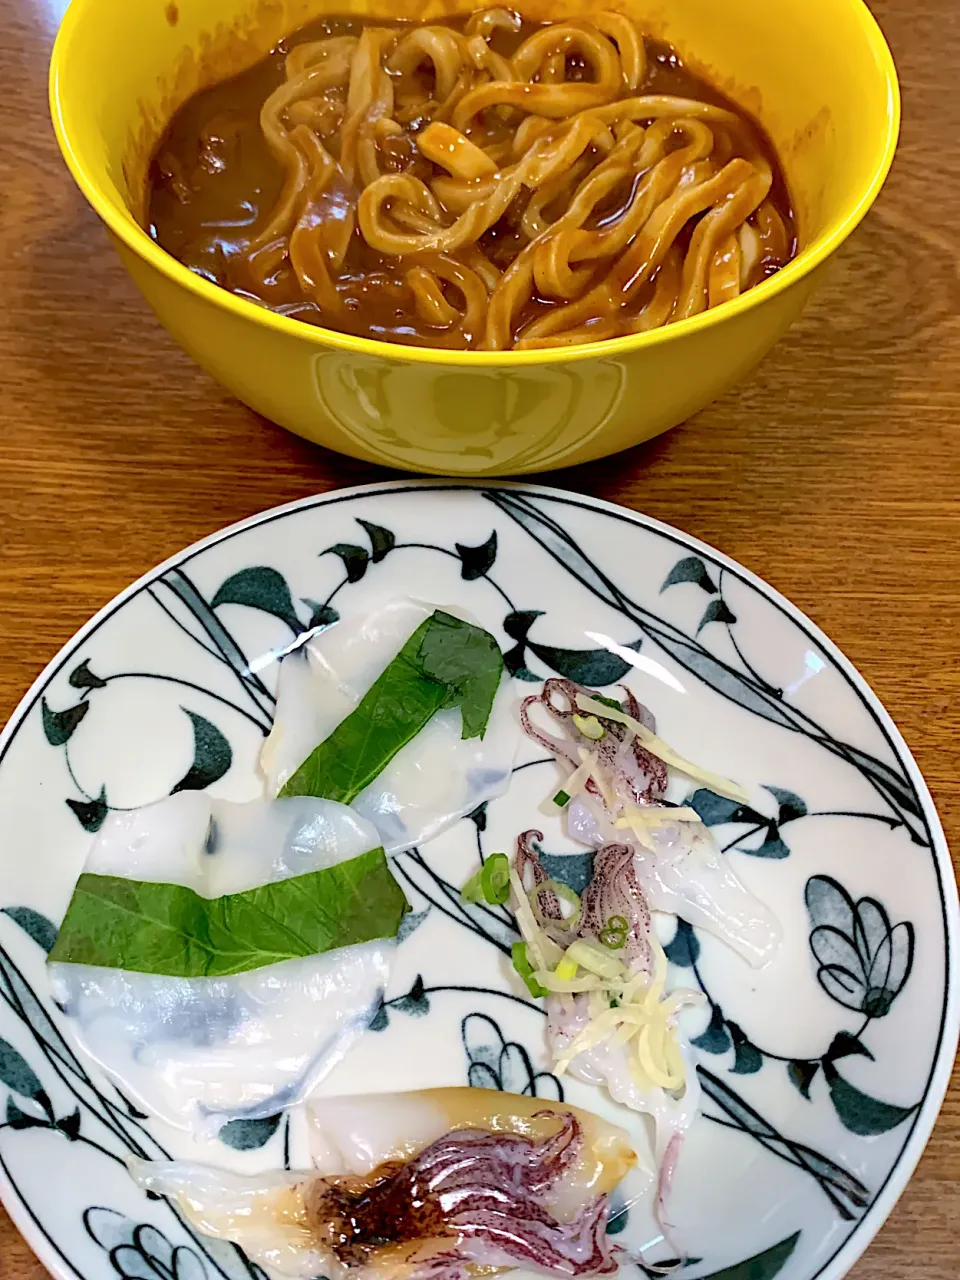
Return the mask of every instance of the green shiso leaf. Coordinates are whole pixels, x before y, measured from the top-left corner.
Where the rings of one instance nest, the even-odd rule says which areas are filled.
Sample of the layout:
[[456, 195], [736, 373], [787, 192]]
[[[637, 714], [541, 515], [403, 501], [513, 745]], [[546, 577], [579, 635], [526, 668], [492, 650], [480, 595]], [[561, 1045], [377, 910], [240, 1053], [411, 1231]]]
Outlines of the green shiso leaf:
[[444, 707], [461, 707], [463, 738], [483, 737], [503, 670], [503, 658], [495, 639], [481, 628], [438, 610], [419, 626], [357, 706], [311, 754], [282, 787], [280, 796], [305, 795], [351, 803], [382, 771], [393, 757]]
[[382, 847], [338, 864], [239, 893], [208, 900], [184, 886], [83, 873], [80, 877], [49, 959], [53, 962], [68, 962], [185, 978], [222, 977], [381, 938], [393, 938], [409, 905], [389, 869]]
[[503, 670], [502, 654], [494, 638], [483, 629], [438, 610], [429, 619], [419, 647], [419, 662], [422, 675], [448, 687], [444, 706], [460, 708], [463, 722], [462, 735], [464, 739], [483, 737]]

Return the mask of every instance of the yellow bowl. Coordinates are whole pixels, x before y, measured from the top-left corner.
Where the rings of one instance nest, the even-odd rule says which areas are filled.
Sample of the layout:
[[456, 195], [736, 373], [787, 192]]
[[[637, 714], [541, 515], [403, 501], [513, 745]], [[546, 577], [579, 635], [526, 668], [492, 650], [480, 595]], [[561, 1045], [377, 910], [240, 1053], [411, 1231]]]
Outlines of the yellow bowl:
[[[194, 0], [189, 1], [73, 0], [56, 41], [51, 68], [51, 109], [60, 146], [78, 185], [107, 225], [127, 269], [158, 317], [187, 352], [249, 406], [293, 431], [346, 454], [420, 472], [484, 476], [552, 469], [614, 453], [675, 426], [746, 374], [799, 315], [831, 254], [856, 227], [876, 197], [892, 161], [899, 128], [899, 93], [893, 61], [878, 26], [861, 0], [614, 0], [608, 5], [636, 17], [648, 32], [669, 40], [689, 62], [762, 120], [777, 147], [798, 215], [802, 252], [788, 267], [735, 301], [665, 329], [564, 350], [494, 353], [427, 350], [381, 343], [323, 330], [272, 313], [191, 273], [156, 245], [139, 225], [147, 158], [174, 110], [198, 87], [253, 63], [284, 35], [325, 11], [428, 18], [474, 11], [474, 0], [433, 0], [405, 7], [396, 0]], [[517, 7], [533, 19], [583, 14], [585, 0], [532, 0]]]

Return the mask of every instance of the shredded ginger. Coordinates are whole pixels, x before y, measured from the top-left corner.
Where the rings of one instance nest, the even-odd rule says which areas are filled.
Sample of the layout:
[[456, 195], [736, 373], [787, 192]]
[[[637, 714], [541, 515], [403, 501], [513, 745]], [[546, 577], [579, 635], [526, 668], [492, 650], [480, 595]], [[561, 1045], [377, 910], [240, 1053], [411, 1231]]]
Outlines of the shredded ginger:
[[[653, 974], [631, 974], [612, 957], [605, 957], [604, 974], [599, 974], [580, 964], [570, 977], [567, 963], [576, 957], [570, 954], [584, 943], [574, 943], [557, 967], [538, 969], [534, 977], [545, 989], [558, 994], [590, 994], [591, 1020], [567, 1047], [554, 1065], [557, 1074], [563, 1074], [578, 1055], [607, 1041], [616, 1046], [634, 1044], [635, 1052], [628, 1055], [631, 1072], [639, 1088], [646, 1091], [656, 1088], [677, 1092], [685, 1087], [686, 1070], [675, 1032], [675, 1017], [683, 1006], [702, 1002], [703, 996], [691, 990], [679, 990], [667, 995], [664, 990], [667, 968], [666, 956], [658, 941], [652, 938], [655, 965]], [[581, 967], [586, 971], [578, 977]]]
[[747, 793], [738, 784], [702, 768], [683, 758], [666, 743], [638, 720], [618, 708], [614, 708], [578, 692], [576, 696], [576, 703], [580, 710], [604, 719], [623, 724], [631, 730], [644, 748], [669, 766], [674, 768], [717, 793], [743, 803], [748, 801]]
[[567, 797], [558, 807], [562, 807], [586, 789], [589, 782], [593, 782], [604, 803], [611, 812], [616, 808], [617, 800], [613, 789], [604, 775], [597, 754], [580, 747], [577, 752], [580, 762], [577, 768], [551, 797], [549, 803], [540, 810], [546, 813], [557, 810], [557, 796]]
[[633, 806], [628, 807], [623, 817], [617, 819], [615, 824], [618, 829], [631, 829], [641, 846], [655, 853], [657, 848], [651, 839], [651, 833], [655, 830], [680, 822], [693, 823], [702, 823], [700, 816], [694, 809], [684, 806], [651, 806], [641, 808]]

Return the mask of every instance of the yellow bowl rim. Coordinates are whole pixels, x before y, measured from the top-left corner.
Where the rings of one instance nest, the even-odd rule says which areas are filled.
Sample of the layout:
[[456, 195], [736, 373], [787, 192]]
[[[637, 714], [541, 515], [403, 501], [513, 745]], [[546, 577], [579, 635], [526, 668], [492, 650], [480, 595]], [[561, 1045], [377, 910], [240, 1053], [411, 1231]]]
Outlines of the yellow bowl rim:
[[275, 331], [324, 347], [398, 362], [479, 368], [536, 366], [619, 355], [677, 340], [757, 307], [798, 283], [824, 262], [858, 226], [874, 202], [890, 170], [898, 142], [901, 117], [901, 96], [895, 64], [882, 30], [864, 0], [844, 0], [853, 10], [873, 59], [882, 74], [887, 90], [886, 133], [881, 157], [869, 183], [849, 210], [775, 275], [736, 298], [695, 316], [651, 331], [567, 347], [495, 352], [409, 346], [345, 334], [286, 317], [241, 297], [195, 274], [152, 240], [129, 213], [120, 214], [94, 182], [68, 136], [59, 84], [71, 37], [97, 0], [71, 0], [57, 35], [51, 57], [48, 86], [50, 110], [57, 140], [67, 165], [80, 190], [110, 231], [150, 266], [205, 301]]

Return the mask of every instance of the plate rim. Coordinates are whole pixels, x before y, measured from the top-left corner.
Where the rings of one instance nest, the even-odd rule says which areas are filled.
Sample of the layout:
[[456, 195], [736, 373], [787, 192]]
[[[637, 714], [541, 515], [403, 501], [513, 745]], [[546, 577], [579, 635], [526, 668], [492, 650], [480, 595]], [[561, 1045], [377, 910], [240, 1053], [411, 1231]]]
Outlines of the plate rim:
[[[185, 565], [207, 549], [255, 527], [268, 524], [301, 510], [334, 505], [357, 498], [428, 489], [444, 492], [518, 490], [581, 510], [596, 511], [661, 535], [681, 547], [704, 554], [751, 587], [802, 630], [824, 652], [861, 699], [916, 789], [930, 837], [945, 937], [944, 996], [937, 1042], [922, 1101], [896, 1160], [869, 1207], [843, 1242], [808, 1280], [841, 1280], [874, 1240], [911, 1179], [931, 1135], [949, 1087], [960, 1034], [960, 898], [948, 844], [933, 798], [909, 747], [894, 720], [861, 672], [828, 636], [790, 600], [759, 575], [702, 540], [660, 520], [623, 505], [572, 490], [521, 481], [412, 477], [336, 488], [278, 505], [230, 524], [172, 554], [110, 599], [64, 643], [29, 686], [0, 732], [0, 767], [20, 728], [44, 690], [81, 645], [134, 596], [173, 567]], [[38, 1260], [59, 1280], [86, 1280], [50, 1237], [0, 1159], [0, 1202]]]

